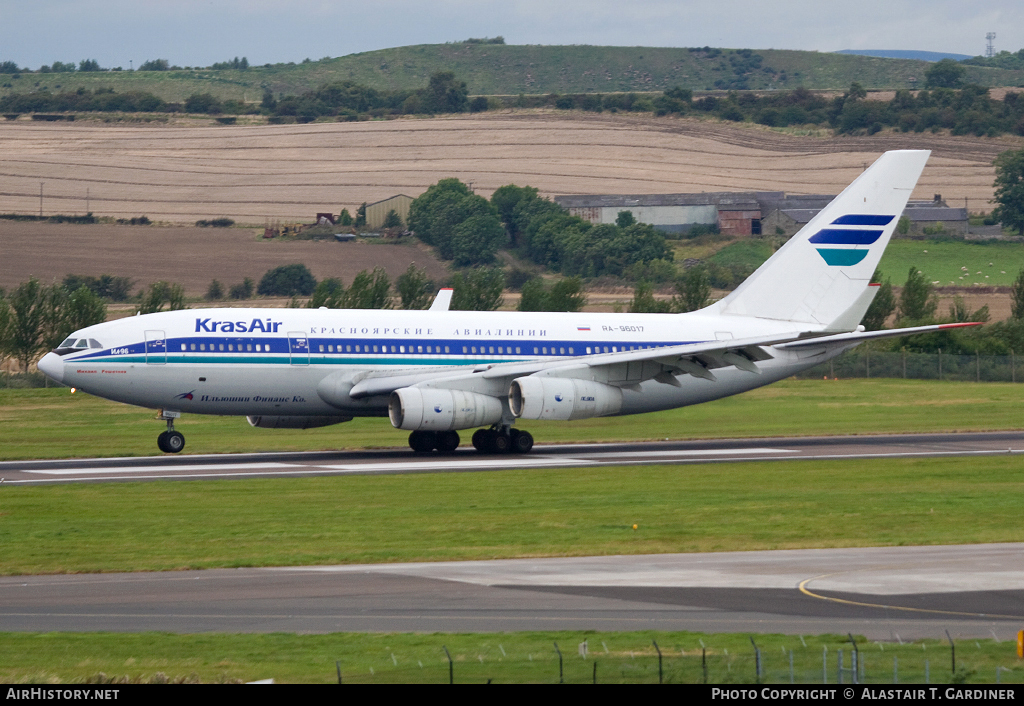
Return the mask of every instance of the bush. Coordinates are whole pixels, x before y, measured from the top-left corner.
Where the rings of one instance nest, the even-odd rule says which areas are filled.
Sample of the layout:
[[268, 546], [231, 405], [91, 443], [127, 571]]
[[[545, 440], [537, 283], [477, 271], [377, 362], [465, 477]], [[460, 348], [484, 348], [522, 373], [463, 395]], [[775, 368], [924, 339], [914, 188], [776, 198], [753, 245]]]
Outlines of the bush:
[[257, 288], [258, 295], [267, 296], [293, 296], [297, 295], [308, 296], [312, 294], [317, 283], [312, 274], [304, 264], [292, 264], [277, 267], [267, 271], [261, 279]]
[[245, 277], [242, 283], [236, 284], [231, 286], [228, 294], [229, 298], [237, 300], [244, 300], [252, 298], [254, 290], [254, 283], [251, 278]]
[[229, 227], [233, 226], [235, 222], [231, 218], [223, 217], [209, 220], [199, 220], [194, 224], [198, 227]]

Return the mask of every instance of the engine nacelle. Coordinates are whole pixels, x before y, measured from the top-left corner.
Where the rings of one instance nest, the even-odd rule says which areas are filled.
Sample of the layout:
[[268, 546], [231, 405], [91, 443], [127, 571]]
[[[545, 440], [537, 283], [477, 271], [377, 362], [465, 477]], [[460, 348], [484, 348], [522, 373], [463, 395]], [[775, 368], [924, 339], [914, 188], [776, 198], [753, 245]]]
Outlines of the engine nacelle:
[[390, 420], [394, 427], [407, 430], [449, 431], [490, 425], [499, 422], [502, 416], [502, 405], [499, 399], [486, 395], [458, 390], [412, 387], [405, 387], [392, 392], [388, 406]]
[[247, 417], [249, 424], [254, 427], [265, 428], [290, 429], [306, 429], [322, 427], [351, 421], [352, 417], [342, 416], [282, 416], [252, 415]]
[[616, 414], [622, 408], [622, 392], [620, 388], [591, 381], [567, 378], [539, 376], [528, 376], [512, 380], [509, 393], [510, 408], [516, 417], [527, 419], [562, 420], [574, 420]]

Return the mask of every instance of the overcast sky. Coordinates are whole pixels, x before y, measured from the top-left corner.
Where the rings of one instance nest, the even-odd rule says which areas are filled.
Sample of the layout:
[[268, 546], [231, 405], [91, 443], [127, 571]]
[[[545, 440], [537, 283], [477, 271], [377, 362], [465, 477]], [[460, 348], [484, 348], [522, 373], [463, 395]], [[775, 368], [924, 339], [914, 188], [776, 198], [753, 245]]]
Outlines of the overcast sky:
[[1016, 51], [1024, 46], [1024, 3], [1020, 0], [843, 0], [790, 0], [781, 3], [762, 0], [473, 0], [334, 0], [0, 0], [0, 58], [31, 68], [57, 61], [97, 60], [105, 67], [138, 65], [148, 59], [165, 58], [175, 65], [204, 65], [242, 55], [257, 64], [319, 59], [390, 47], [502, 35], [508, 44], [576, 44], [679, 47], [695, 46], [832, 51], [844, 49], [899, 49], [984, 54], [986, 32], [996, 32], [995, 49]]

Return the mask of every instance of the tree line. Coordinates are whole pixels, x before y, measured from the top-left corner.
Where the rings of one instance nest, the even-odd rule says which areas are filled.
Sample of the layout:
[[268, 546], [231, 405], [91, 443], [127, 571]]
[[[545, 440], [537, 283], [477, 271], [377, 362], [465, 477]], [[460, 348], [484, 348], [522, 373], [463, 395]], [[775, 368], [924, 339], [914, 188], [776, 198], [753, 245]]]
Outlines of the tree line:
[[656, 115], [706, 115], [733, 122], [752, 122], [774, 127], [811, 125], [834, 130], [837, 134], [864, 133], [872, 134], [888, 127], [905, 132], [948, 130], [955, 135], [995, 136], [1008, 133], [1024, 134], [1024, 100], [1019, 92], [1008, 92], [1001, 101], [992, 98], [987, 87], [963, 84], [956, 72], [964, 69], [954, 62], [951, 68], [940, 62], [928, 72], [935, 73], [922, 91], [899, 90], [890, 101], [867, 100], [867, 91], [856, 82], [843, 95], [829, 98], [803, 88], [759, 94], [736, 90], [695, 99], [691, 90], [676, 87], [659, 94], [616, 93], [556, 94], [510, 97], [469, 96], [466, 84], [449, 71], [432, 74], [426, 87], [414, 90], [382, 91], [350, 81], [328, 84], [299, 95], [275, 95], [266, 88], [259, 106], [233, 99], [223, 100], [209, 93], [194, 93], [181, 103], [167, 102], [145, 91], [115, 92], [109, 88], [59, 92], [12, 93], [0, 98], [0, 114], [60, 112], [181, 112], [217, 115], [264, 114], [274, 122], [288, 121], [311, 122], [318, 119], [359, 120], [402, 115], [477, 112], [514, 107], [547, 107], [564, 110], [652, 112]]
[[476, 194], [460, 180], [451, 177], [433, 184], [410, 205], [408, 226], [416, 237], [435, 248], [439, 256], [461, 267], [491, 264], [499, 248], [508, 247], [521, 257], [567, 276], [594, 277], [609, 276], [639, 279], [651, 268], [666, 268], [674, 272], [673, 254], [663, 235], [650, 225], [635, 222], [630, 212], [622, 212], [616, 224], [595, 224], [568, 213], [556, 203], [540, 196], [536, 187], [508, 185], [496, 189], [490, 200]]

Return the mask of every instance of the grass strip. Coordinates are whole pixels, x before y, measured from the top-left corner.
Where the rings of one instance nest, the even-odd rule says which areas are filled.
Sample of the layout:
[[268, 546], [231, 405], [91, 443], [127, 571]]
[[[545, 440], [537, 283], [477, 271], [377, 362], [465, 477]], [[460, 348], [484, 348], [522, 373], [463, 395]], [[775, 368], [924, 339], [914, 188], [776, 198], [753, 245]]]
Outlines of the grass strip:
[[[882, 379], [786, 380], [774, 385], [702, 405], [629, 417], [612, 417], [569, 422], [529, 422], [524, 425], [540, 443], [634, 441], [661, 439], [737, 438], [743, 437], [1005, 430], [1021, 428], [1020, 405], [1021, 388], [1011, 383], [980, 383]], [[88, 457], [160, 455], [155, 438], [164, 428], [151, 411], [61, 389], [37, 390], [0, 390], [0, 460]], [[406, 447], [408, 433], [393, 429], [385, 418], [364, 418], [336, 426], [310, 430], [253, 429], [243, 418], [185, 415], [175, 426], [187, 436], [186, 453], [226, 453]], [[464, 432], [463, 443], [468, 444], [470, 433]]]
[[525, 470], [403, 475], [2, 487], [0, 495], [0, 574], [110, 572], [199, 568], [426, 561], [835, 547], [957, 544], [1024, 541], [1019, 502], [1024, 486], [1018, 457], [988, 456], [965, 460], [961, 458], [769, 462]]
[[[662, 652], [662, 679], [667, 683], [702, 683], [706, 663], [708, 683], [753, 683], [758, 680], [754, 649], [747, 634], [714, 634], [683, 632], [563, 632], [458, 634], [386, 634], [340, 633], [320, 635], [273, 634], [61, 633], [0, 633], [0, 680], [6, 683], [108, 681], [143, 682], [183, 681], [224, 682], [274, 678], [277, 683], [337, 683], [339, 669], [344, 683], [449, 683], [449, 666], [444, 647], [451, 653], [454, 683], [558, 683], [559, 663], [555, 643], [563, 653], [562, 678], [569, 683], [657, 683], [659, 671], [655, 641]], [[932, 684], [955, 682], [995, 683], [998, 668], [1001, 683], [1021, 683], [1024, 678], [1012, 641], [960, 640], [956, 642], [957, 671], [953, 673], [948, 642], [937, 640], [921, 640], [902, 644], [871, 642], [858, 638], [863, 683], [924, 684], [926, 672]], [[850, 668], [852, 647], [845, 635], [799, 636], [770, 634], [753, 636], [761, 655], [761, 683], [790, 684], [790, 658], [796, 684], [836, 683], [839, 650], [843, 650], [845, 667]]]

